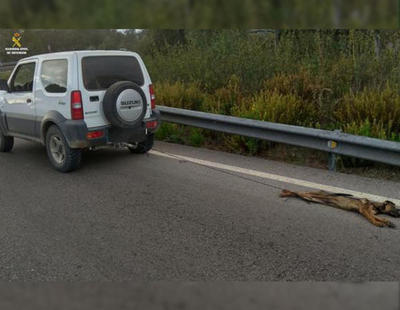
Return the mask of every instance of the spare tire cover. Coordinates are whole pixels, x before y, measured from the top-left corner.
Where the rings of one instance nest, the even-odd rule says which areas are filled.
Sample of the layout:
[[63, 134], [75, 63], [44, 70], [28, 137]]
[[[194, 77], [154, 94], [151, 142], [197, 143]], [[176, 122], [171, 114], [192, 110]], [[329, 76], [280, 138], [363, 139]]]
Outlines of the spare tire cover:
[[146, 97], [142, 89], [135, 83], [128, 81], [121, 81], [110, 86], [108, 90], [107, 90], [103, 99], [103, 111], [105, 116], [112, 125], [122, 128], [131, 128], [139, 126], [142, 122], [147, 110], [147, 102]]

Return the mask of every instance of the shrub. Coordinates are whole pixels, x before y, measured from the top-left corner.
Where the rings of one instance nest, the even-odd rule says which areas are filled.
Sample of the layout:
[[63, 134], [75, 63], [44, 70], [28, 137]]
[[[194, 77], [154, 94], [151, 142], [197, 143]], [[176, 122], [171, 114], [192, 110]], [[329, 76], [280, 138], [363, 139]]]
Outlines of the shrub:
[[243, 104], [234, 108], [234, 112], [233, 115], [241, 117], [280, 123], [305, 126], [314, 126], [318, 121], [318, 114], [317, 107], [311, 102], [306, 101], [294, 94], [289, 94], [283, 95], [276, 91], [270, 91], [261, 91], [253, 97], [248, 100], [248, 103]]
[[169, 142], [183, 144], [184, 142], [184, 130], [182, 126], [175, 124], [165, 123], [164, 122], [156, 133], [155, 137], [159, 140], [163, 140]]
[[199, 83], [185, 83], [178, 81], [173, 83], [163, 82], [155, 84], [155, 90], [157, 98], [157, 104], [173, 107], [194, 110], [202, 110], [202, 104], [204, 100], [205, 94], [200, 88]]
[[335, 117], [338, 124], [345, 132], [379, 138], [383, 139], [398, 140], [400, 131], [400, 96], [399, 92], [388, 85], [382, 91], [372, 90], [365, 90], [356, 94], [352, 93], [346, 94], [337, 106], [335, 113]]
[[199, 147], [203, 145], [205, 141], [205, 138], [203, 134], [202, 135], [202, 130], [197, 128], [191, 128], [189, 132], [189, 135], [188, 140], [190, 145], [192, 146]]

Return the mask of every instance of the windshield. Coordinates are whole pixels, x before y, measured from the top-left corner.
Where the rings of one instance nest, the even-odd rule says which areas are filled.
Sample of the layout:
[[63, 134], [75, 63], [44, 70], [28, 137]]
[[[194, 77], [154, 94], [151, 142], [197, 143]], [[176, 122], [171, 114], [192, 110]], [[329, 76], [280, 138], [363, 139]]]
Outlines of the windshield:
[[107, 89], [113, 84], [120, 81], [130, 81], [142, 86], [144, 83], [144, 77], [138, 60], [132, 56], [90, 56], [82, 59], [82, 64], [83, 80], [85, 88], [90, 91], [101, 90]]

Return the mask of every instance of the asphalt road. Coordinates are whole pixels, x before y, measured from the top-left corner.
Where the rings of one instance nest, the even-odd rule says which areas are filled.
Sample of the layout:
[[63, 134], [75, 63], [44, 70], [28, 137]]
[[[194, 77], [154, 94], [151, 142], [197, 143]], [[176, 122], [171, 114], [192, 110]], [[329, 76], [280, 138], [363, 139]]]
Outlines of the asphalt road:
[[156, 282], [144, 283], [139, 281], [134, 283], [87, 283], [73, 284], [69, 283], [13, 284], [0, 285], [0, 309], [5, 310], [18, 310], [22, 309], [37, 310], [108, 310], [112, 309], [125, 310], [142, 309], [151, 310], [250, 310], [263, 309], [286, 310], [382, 310], [399, 310], [399, 283], [386, 282], [370, 283], [290, 282], [163, 282]]
[[[159, 155], [132, 155], [126, 150], [101, 150], [85, 154], [83, 168], [75, 173], [63, 174], [54, 171], [48, 163], [44, 149], [40, 145], [18, 140], [12, 153], [0, 155], [0, 280], [84, 281], [89, 280], [183, 280], [187, 281], [216, 280], [375, 281], [400, 279], [400, 229], [376, 228], [359, 215], [319, 205], [312, 205], [296, 200], [279, 199], [280, 188], [301, 189], [298, 185], [288, 184], [240, 173], [229, 172]], [[285, 164], [276, 162], [157, 142], [155, 151], [205, 160], [349, 189], [396, 199], [400, 198], [399, 184]], [[400, 220], [393, 221], [400, 227]]]

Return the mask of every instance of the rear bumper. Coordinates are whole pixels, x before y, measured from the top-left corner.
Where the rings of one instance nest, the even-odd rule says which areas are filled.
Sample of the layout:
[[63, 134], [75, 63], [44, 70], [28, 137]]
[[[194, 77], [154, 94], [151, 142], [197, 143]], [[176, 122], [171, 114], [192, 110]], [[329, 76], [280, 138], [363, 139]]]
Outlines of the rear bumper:
[[[69, 122], [65, 122], [64, 132], [67, 140], [71, 148], [85, 148], [115, 143], [129, 143], [146, 141], [146, 135], [152, 134], [157, 131], [160, 125], [160, 114], [157, 110], [153, 110], [150, 118], [144, 120], [138, 127], [126, 129], [108, 126], [93, 128], [88, 128], [80, 123], [79, 124], [73, 121]], [[94, 132], [97, 131], [103, 131], [104, 133], [100, 138], [92, 139], [88, 139], [87, 136], [89, 132]], [[147, 128], [145, 124], [151, 122], [157, 122], [157, 126], [153, 128]]]
[[152, 109], [152, 114], [150, 118], [145, 120], [146, 124], [148, 122], [152, 122], [156, 121], [157, 123], [157, 127], [149, 129], [148, 129], [150, 133], [153, 133], [157, 131], [161, 124], [161, 116], [160, 112], [156, 109], [154, 109], [153, 111]]

